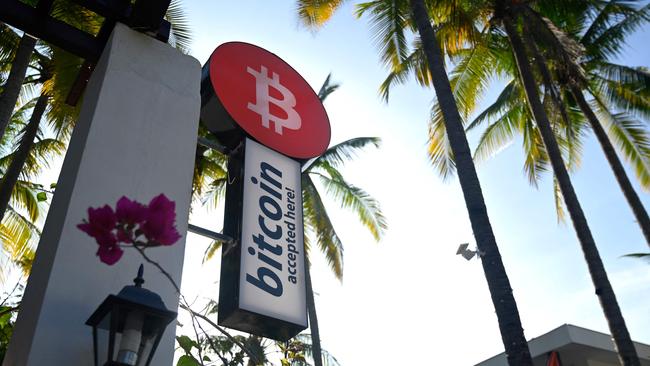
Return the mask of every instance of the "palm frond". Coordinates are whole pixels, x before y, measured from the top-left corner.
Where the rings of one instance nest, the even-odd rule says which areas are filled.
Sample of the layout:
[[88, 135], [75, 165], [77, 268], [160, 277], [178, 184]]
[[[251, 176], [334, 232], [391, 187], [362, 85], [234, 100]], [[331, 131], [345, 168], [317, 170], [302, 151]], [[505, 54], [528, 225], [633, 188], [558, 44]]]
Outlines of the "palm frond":
[[581, 163], [583, 143], [588, 128], [588, 124], [586, 118], [580, 109], [576, 106], [572, 96], [569, 91], [562, 90], [561, 93], [566, 96], [558, 101], [563, 104], [566, 113], [567, 121], [560, 119], [561, 122], [557, 129], [558, 138], [557, 139], [565, 155], [563, 157], [568, 170], [571, 171], [579, 168]]
[[374, 137], [361, 137], [350, 139], [335, 145], [327, 149], [323, 154], [313, 161], [311, 163], [304, 171], [308, 171], [314, 167], [318, 166], [324, 163], [326, 163], [334, 167], [338, 167], [344, 164], [348, 160], [355, 158], [357, 153], [369, 145], [379, 147], [381, 142], [380, 138]]
[[556, 215], [558, 223], [562, 223], [566, 221], [566, 216], [564, 204], [563, 197], [559, 184], [556, 177], [554, 175], [553, 184], [553, 190], [554, 200], [556, 211]]
[[484, 161], [492, 156], [513, 141], [522, 124], [521, 120], [527, 118], [526, 113], [526, 107], [521, 105], [511, 107], [485, 129], [480, 138], [474, 154], [474, 159], [478, 162]]
[[38, 193], [34, 183], [19, 180], [14, 187], [11, 197], [12, 206], [23, 209], [23, 210], [28, 213], [31, 222], [36, 222], [41, 215], [41, 211], [39, 206]]
[[319, 193], [310, 177], [306, 174], [302, 174], [302, 181], [303, 209], [303, 216], [306, 224], [311, 228], [311, 232], [315, 236], [316, 244], [324, 255], [329, 266], [336, 278], [342, 281], [343, 271], [343, 245], [333, 226]]
[[337, 90], [340, 86], [340, 84], [335, 82], [332, 82], [331, 79], [332, 74], [330, 73], [322, 85], [318, 93], [318, 96], [321, 102], [325, 102], [323, 101], [332, 93]]
[[189, 53], [192, 40], [191, 26], [181, 0], [172, 0], [166, 12], [165, 19], [169, 21], [171, 25], [169, 44], [185, 53]]
[[491, 66], [495, 63], [492, 53], [483, 42], [473, 48], [466, 56], [461, 59], [451, 73], [450, 82], [459, 111], [464, 119], [467, 119], [472, 113], [488, 86], [493, 73]]
[[49, 167], [54, 157], [61, 156], [65, 151], [66, 145], [62, 142], [52, 138], [38, 140], [33, 144], [20, 175], [25, 179], [29, 179], [36, 176], [38, 174], [44, 169]]
[[640, 259], [647, 261], [649, 264], [650, 262], [650, 253], [632, 253], [630, 254], [625, 255], [622, 257], [626, 257]]
[[603, 124], [613, 144], [617, 147], [620, 152], [632, 166], [642, 187], [646, 190], [650, 190], [650, 136], [646, 130], [644, 124], [626, 113], [612, 113], [605, 102], [597, 98], [593, 103], [600, 120]]
[[650, 75], [645, 68], [634, 68], [611, 64], [599, 63], [597, 72], [591, 73], [591, 77], [589, 87], [591, 94], [596, 95], [617, 109], [645, 119], [650, 119]]
[[11, 27], [4, 23], [0, 23], [0, 63], [8, 65], [14, 57], [15, 51], [18, 47], [20, 41], [20, 37]]
[[202, 260], [202, 264], [212, 259], [217, 252], [218, 250], [222, 248], [223, 244], [221, 241], [216, 241], [211, 242], [208, 247], [207, 247]]
[[451, 178], [455, 173], [456, 169], [455, 160], [449, 139], [446, 133], [443, 114], [437, 102], [432, 109], [431, 118], [429, 123], [428, 146], [428, 156], [431, 163], [443, 180]]
[[528, 178], [530, 184], [537, 187], [542, 175], [548, 170], [549, 162], [549, 158], [539, 130], [530, 120], [522, 124], [521, 128], [523, 132], [523, 143], [525, 155], [524, 166], [524, 171]]
[[408, 29], [410, 16], [409, 2], [398, 0], [387, 1], [381, 0], [372, 1], [358, 4], [356, 10], [356, 15], [360, 17], [367, 14], [370, 18], [370, 25], [374, 40], [374, 42], [378, 48], [383, 63], [389, 68], [400, 64], [405, 59], [408, 54], [408, 44], [405, 33]]
[[[433, 10], [432, 19], [436, 26], [436, 39], [440, 45], [440, 49], [451, 58], [459, 51], [467, 47], [476, 46], [482, 42], [483, 35], [489, 22], [485, 12], [485, 8], [477, 4], [473, 3], [458, 4], [458, 1], [438, 1], [436, 5], [432, 6]], [[483, 27], [482, 30], [477, 27]]]
[[514, 79], [509, 82], [506, 85], [494, 102], [483, 111], [477, 115], [473, 121], [467, 126], [466, 131], [470, 131], [487, 122], [493, 121], [499, 118], [515, 105], [520, 104], [521, 98], [521, 91], [516, 80]]
[[[304, 333], [300, 333], [302, 334], [297, 335], [294, 339], [300, 342], [303, 346], [305, 355], [313, 360], [313, 354], [312, 339], [310, 334]], [[326, 350], [321, 348], [321, 351], [323, 359], [323, 366], [341, 366], [338, 360], [330, 353]]]
[[212, 180], [207, 191], [201, 199], [203, 205], [209, 204], [207, 206], [216, 209], [223, 199], [225, 197], [227, 185], [227, 176]]
[[[227, 173], [226, 169], [227, 161], [227, 157], [220, 153], [201, 146], [197, 146], [193, 178], [193, 183], [192, 190], [194, 199], [203, 201], [204, 204], [210, 200], [215, 208], [225, 193], [225, 183], [227, 179]], [[207, 189], [207, 196], [203, 195]]]
[[[34, 257], [34, 249], [36, 240], [40, 237], [40, 231], [26, 218], [20, 214], [10, 205], [0, 226], [0, 236], [3, 251], [11, 262], [17, 265], [22, 269], [23, 273], [28, 274]], [[6, 268], [3, 267], [3, 273]]]
[[318, 29], [324, 25], [343, 4], [346, 0], [298, 0], [296, 12], [301, 23], [308, 28], [314, 30]]
[[342, 208], [349, 209], [356, 213], [360, 221], [370, 232], [378, 242], [387, 228], [387, 224], [380, 207], [379, 203], [365, 191], [346, 182], [336, 169], [324, 163], [322, 167], [327, 171], [329, 177], [323, 174], [311, 173], [318, 176], [326, 191], [333, 199], [334, 201], [339, 203]]
[[431, 86], [431, 78], [421, 40], [417, 36], [413, 42], [413, 51], [398, 64], [391, 67], [388, 75], [379, 88], [379, 94], [384, 101], [388, 102], [390, 90], [393, 86], [404, 84], [409, 78], [412, 73], [415, 77], [416, 81], [422, 86], [428, 87]]
[[587, 37], [583, 37], [582, 42], [586, 47], [589, 58], [604, 60], [619, 55], [626, 45], [625, 40], [626, 36], [639, 29], [644, 24], [650, 20], [650, 3], [642, 8], [632, 12], [626, 11], [622, 20], [613, 25], [603, 24], [604, 28], [600, 32], [591, 34]]
[[21, 131], [25, 126], [30, 117], [30, 113], [34, 106], [37, 98], [35, 98], [18, 105], [18, 106], [13, 112], [11, 118], [0, 143], [0, 153], [7, 154], [15, 147], [10, 143], [17, 139]]
[[80, 109], [81, 103], [74, 107], [67, 104], [66, 99], [76, 79], [83, 61], [82, 59], [58, 48], [52, 46], [51, 77], [43, 83], [42, 92], [49, 96], [50, 101], [47, 113], [47, 118], [48, 126], [52, 129], [55, 134], [56, 138], [62, 141], [68, 141], [77, 120]]
[[604, 2], [603, 6], [594, 5], [594, 10], [597, 14], [590, 20], [580, 40], [581, 44], [591, 44], [595, 39], [623, 17], [632, 15], [636, 12], [636, 8], [632, 6], [632, 2], [625, 0], [611, 0]]

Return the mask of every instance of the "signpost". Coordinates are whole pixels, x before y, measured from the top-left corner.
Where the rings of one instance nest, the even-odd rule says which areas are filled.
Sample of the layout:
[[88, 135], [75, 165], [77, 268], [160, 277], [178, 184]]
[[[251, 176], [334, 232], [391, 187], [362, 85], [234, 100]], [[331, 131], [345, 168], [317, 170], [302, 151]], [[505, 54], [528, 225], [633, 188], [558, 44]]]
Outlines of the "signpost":
[[327, 148], [330, 138], [330, 127], [327, 115], [316, 93], [297, 72], [277, 56], [256, 46], [240, 42], [229, 42], [218, 47], [203, 68], [201, 121], [232, 152], [229, 158], [224, 234], [235, 239], [223, 247], [219, 303], [219, 324], [258, 335], [285, 341], [307, 328], [305, 259], [302, 209], [301, 162], [319, 155]]
[[280, 154], [246, 137], [244, 146], [233, 158], [229, 172], [235, 181], [228, 186], [226, 202], [226, 215], [224, 231], [237, 240], [236, 244], [223, 248], [219, 304], [219, 324], [271, 338], [287, 340], [307, 327], [305, 275], [300, 164], [296, 161]]

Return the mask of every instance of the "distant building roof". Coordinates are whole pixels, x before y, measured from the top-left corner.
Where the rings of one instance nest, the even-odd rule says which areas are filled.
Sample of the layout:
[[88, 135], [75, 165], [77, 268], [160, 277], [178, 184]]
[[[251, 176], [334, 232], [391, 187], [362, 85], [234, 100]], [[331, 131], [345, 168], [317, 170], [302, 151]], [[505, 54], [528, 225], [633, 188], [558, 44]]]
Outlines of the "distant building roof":
[[[547, 354], [557, 350], [562, 366], [615, 366], [619, 365], [613, 342], [610, 335], [568, 324], [565, 324], [547, 333], [532, 339], [528, 342], [533, 361], [535, 366], [546, 366]], [[650, 366], [650, 345], [634, 342], [642, 366]], [[474, 365], [477, 366], [507, 366], [505, 352]]]

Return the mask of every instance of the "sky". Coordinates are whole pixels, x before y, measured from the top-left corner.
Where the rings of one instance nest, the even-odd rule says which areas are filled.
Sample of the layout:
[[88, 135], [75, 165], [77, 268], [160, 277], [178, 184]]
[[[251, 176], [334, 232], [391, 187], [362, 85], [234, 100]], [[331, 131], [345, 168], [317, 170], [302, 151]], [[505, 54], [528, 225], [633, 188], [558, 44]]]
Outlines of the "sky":
[[[381, 65], [367, 19], [356, 19], [353, 2], [343, 7], [320, 32], [310, 32], [298, 24], [293, 1], [259, 1], [213, 2], [186, 1], [190, 24], [195, 32], [191, 54], [203, 64], [218, 45], [228, 41], [246, 41], [270, 50], [291, 64], [317, 91], [329, 72], [341, 86], [325, 103], [332, 126], [332, 144], [358, 136], [379, 136], [383, 142], [380, 149], [368, 149], [342, 169], [348, 181], [368, 191], [380, 204], [390, 227], [379, 244], [357, 223], [355, 216], [328, 201], [335, 226], [345, 246], [343, 283], [336, 280], [318, 253], [314, 253], [313, 280], [323, 347], [345, 365], [440, 364], [472, 365], [503, 351], [498, 325], [479, 261], [466, 261], [454, 253], [461, 242], [475, 244], [457, 179], [441, 181], [426, 158], [426, 124], [434, 93], [411, 82], [393, 90], [389, 104], [382, 103], [376, 90], [387, 73]], [[493, 228], [515, 296], [527, 338], [536, 337], [566, 322], [602, 332], [608, 332], [571, 223], [557, 223], [551, 181], [547, 175], [537, 189], [530, 186], [522, 170], [523, 162], [519, 139], [493, 158], [477, 166]], [[572, 178], [633, 339], [650, 344], [650, 266], [644, 262], [620, 256], [648, 248], [592, 134], [585, 144], [582, 165]], [[199, 302], [207, 296], [218, 297], [218, 259], [197, 267], [208, 241], [190, 234], [182, 288]], [[650, 52], [642, 40], [648, 33], [646, 28], [630, 39], [630, 45], [619, 61], [629, 65], [648, 65]], [[195, 206], [192, 222], [220, 231], [223, 207], [207, 211]], [[484, 100], [491, 101], [500, 88], [497, 82]], [[650, 204], [647, 194], [636, 186], [647, 208]], [[478, 134], [470, 134], [470, 143], [476, 144]]]
[[[315, 34], [299, 26], [293, 1], [208, 1], [184, 0], [195, 38], [190, 53], [203, 64], [221, 42], [242, 41], [256, 44], [284, 58], [317, 90], [330, 72], [341, 86], [325, 103], [332, 126], [332, 144], [359, 136], [381, 136], [381, 149], [368, 149], [342, 169], [348, 181], [366, 190], [379, 201], [390, 226], [378, 244], [350, 213], [340, 209], [333, 200], [326, 203], [345, 248], [343, 283], [336, 280], [319, 253], [313, 252], [313, 280], [323, 347], [343, 365], [368, 365], [421, 364], [472, 365], [503, 351], [498, 326], [480, 263], [475, 259], [469, 262], [454, 254], [459, 244], [467, 242], [476, 247], [457, 179], [441, 180], [426, 158], [427, 120], [434, 93], [411, 82], [393, 90], [389, 104], [383, 103], [376, 92], [386, 73], [381, 65], [367, 19], [356, 19], [351, 1], [324, 28]], [[537, 189], [530, 186], [522, 170], [521, 142], [517, 140], [493, 158], [478, 165], [478, 172], [495, 235], [514, 293], [527, 339], [535, 337], [566, 323], [608, 333], [571, 223], [557, 223], [551, 181], [547, 175]], [[649, 250], [592, 134], [585, 144], [581, 168], [571, 176], [634, 341], [650, 343], [650, 264], [620, 256]], [[182, 286], [185, 297], [199, 304], [209, 297], [218, 299], [219, 259], [200, 264], [209, 240], [190, 234], [188, 238]], [[650, 34], [646, 28], [634, 36], [620, 61], [625, 64], [649, 66], [650, 52], [642, 40]], [[223, 207], [209, 210], [195, 205], [190, 222], [219, 232], [223, 222]], [[486, 97], [486, 103], [495, 97], [500, 85], [496, 82]], [[650, 207], [649, 196], [634, 183], [646, 207]], [[470, 133], [469, 142], [474, 145], [479, 135]], [[191, 331], [180, 327], [179, 333]]]

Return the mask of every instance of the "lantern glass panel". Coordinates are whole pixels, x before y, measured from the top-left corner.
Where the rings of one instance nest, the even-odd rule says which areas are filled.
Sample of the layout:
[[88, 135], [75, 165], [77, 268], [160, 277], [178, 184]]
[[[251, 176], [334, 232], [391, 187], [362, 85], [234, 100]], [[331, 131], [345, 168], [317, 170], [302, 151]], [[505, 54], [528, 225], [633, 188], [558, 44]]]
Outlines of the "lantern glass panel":
[[138, 363], [141, 345], [143, 325], [145, 316], [141, 311], [135, 310], [128, 311], [124, 311], [124, 324], [118, 329], [121, 329], [121, 338], [118, 346], [117, 347], [117, 362], [123, 364], [131, 366], [136, 366]]
[[155, 335], [149, 334], [145, 334], [142, 338], [140, 349], [140, 356], [138, 360], [137, 366], [143, 366], [147, 365], [147, 362], [150, 356], [156, 338]]

